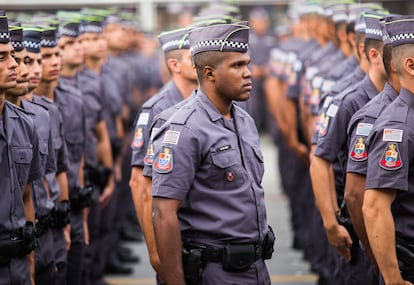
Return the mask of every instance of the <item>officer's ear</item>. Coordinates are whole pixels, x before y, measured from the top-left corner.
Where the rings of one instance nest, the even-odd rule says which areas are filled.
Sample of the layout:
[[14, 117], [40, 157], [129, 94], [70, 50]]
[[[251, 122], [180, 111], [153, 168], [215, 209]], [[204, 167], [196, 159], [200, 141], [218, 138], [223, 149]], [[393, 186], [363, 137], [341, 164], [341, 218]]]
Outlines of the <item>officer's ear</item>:
[[169, 58], [167, 61], [167, 65], [169, 70], [173, 73], [176, 73], [180, 71], [179, 67], [179, 63], [177, 59], [173, 58]]
[[215, 69], [213, 67], [206, 65], [203, 69], [204, 78], [209, 81], [212, 82], [216, 81], [215, 80]]
[[405, 57], [404, 64], [404, 68], [407, 73], [412, 77], [414, 77], [414, 58], [412, 57], [407, 57], [406, 59]]

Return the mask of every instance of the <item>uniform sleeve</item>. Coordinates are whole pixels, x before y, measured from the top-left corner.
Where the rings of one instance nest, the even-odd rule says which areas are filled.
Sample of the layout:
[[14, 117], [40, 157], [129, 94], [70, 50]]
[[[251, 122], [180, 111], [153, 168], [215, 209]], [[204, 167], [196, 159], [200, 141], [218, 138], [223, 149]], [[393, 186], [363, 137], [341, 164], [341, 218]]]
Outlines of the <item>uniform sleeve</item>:
[[414, 134], [407, 130], [403, 130], [401, 141], [392, 141], [384, 139], [384, 131], [391, 129], [400, 129], [399, 126], [387, 126], [388, 129], [382, 128], [375, 131], [369, 138], [368, 161], [366, 184], [366, 189], [385, 189], [389, 188], [404, 191], [408, 191], [409, 168], [414, 156], [414, 148], [412, 138]]
[[32, 134], [32, 147], [33, 155], [32, 160], [30, 164], [30, 170], [27, 183], [31, 183], [35, 180], [40, 179], [42, 178], [41, 167], [41, 160], [40, 156], [38, 138], [34, 128], [33, 127]]
[[48, 148], [48, 152], [46, 164], [46, 170], [45, 174], [52, 173], [56, 172], [56, 159], [53, 145], [53, 141], [51, 129], [49, 131]]
[[342, 102], [340, 105], [336, 102], [333, 102], [322, 116], [319, 126], [319, 136], [315, 151], [315, 155], [325, 159], [332, 162], [337, 158], [338, 153], [342, 150], [346, 148], [347, 142], [347, 131], [348, 123], [351, 119], [351, 115], [344, 104]]
[[146, 154], [149, 145], [150, 135], [150, 127], [152, 123], [153, 117], [153, 112], [149, 109], [145, 109], [137, 117], [134, 129], [134, 135], [131, 144], [132, 153], [131, 158], [131, 166], [144, 166], [144, 158]]
[[[183, 126], [169, 125], [171, 126], [154, 138], [154, 162], [152, 168], [152, 195], [158, 197], [170, 198], [182, 201], [186, 198], [188, 192], [192, 185], [199, 162], [199, 157], [201, 157], [201, 148], [197, 136], [189, 129]], [[177, 136], [179, 136], [177, 143], [174, 143]]]

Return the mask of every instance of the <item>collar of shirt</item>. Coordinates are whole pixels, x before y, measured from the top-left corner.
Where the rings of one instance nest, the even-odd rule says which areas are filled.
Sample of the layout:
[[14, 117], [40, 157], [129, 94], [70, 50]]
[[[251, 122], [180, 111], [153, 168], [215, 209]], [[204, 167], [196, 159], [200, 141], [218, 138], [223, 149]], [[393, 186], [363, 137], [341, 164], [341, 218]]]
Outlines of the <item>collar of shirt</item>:
[[397, 98], [398, 94], [394, 88], [387, 82], [386, 81], [384, 88], [384, 92], [388, 98], [392, 101]]
[[405, 103], [412, 109], [414, 109], [414, 94], [411, 93], [411, 92], [404, 88], [401, 88], [399, 98]]
[[379, 93], [373, 83], [369, 76], [367, 75], [361, 83], [361, 86], [364, 90], [370, 100], [376, 96]]
[[[211, 121], [216, 121], [222, 118], [224, 119], [222, 115], [217, 109], [207, 96], [208, 95], [205, 95], [203, 91], [199, 90], [196, 96], [196, 97], [208, 114], [209, 114]], [[232, 108], [231, 112], [234, 118], [238, 116], [242, 117], [243, 115], [238, 112], [234, 112], [235, 106], [234, 108], [234, 103], [232, 103]]]

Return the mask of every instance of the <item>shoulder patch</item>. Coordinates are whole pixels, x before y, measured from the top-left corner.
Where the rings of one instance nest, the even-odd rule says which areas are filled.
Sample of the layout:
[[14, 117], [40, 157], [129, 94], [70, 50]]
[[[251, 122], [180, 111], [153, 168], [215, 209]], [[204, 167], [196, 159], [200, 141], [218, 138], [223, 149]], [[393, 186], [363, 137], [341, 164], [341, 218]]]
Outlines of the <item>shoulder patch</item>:
[[365, 161], [368, 157], [366, 149], [365, 141], [365, 137], [363, 136], [358, 136], [356, 142], [350, 155], [350, 158], [354, 161], [360, 162], [361, 161]]
[[383, 155], [379, 163], [382, 168], [386, 170], [396, 170], [401, 168], [402, 167], [402, 163], [399, 150], [398, 145], [397, 143], [388, 143], [385, 150]]
[[326, 112], [326, 115], [330, 117], [335, 117], [338, 111], [339, 107], [339, 106], [332, 103], [332, 104], [329, 105], [329, 107]]
[[383, 141], [388, 142], [402, 142], [403, 130], [399, 129], [384, 129], [383, 132]]
[[166, 131], [162, 142], [164, 144], [168, 144], [166, 143], [173, 144], [177, 145], [179, 140], [180, 134], [180, 132], [171, 130], [167, 130], [169, 131]]
[[150, 166], [152, 166], [154, 159], [153, 143], [151, 142], [148, 147], [146, 154], [144, 158], [144, 164]]
[[324, 113], [322, 113], [319, 118], [319, 120], [317, 126], [317, 130], [319, 131], [319, 135], [323, 137], [324, 136], [327, 134], [329, 126], [330, 121], [330, 117], [328, 116]]
[[147, 125], [149, 120], [149, 113], [147, 112], [144, 112], [140, 113], [140, 114], [136, 124], [137, 126], [140, 125]]
[[144, 144], [143, 130], [142, 127], [138, 127], [135, 132], [133, 140], [131, 144], [131, 147], [136, 148], [142, 148], [142, 147]]
[[373, 127], [373, 125], [369, 123], [365, 123], [359, 122], [357, 126], [356, 133], [357, 136], [368, 136], [370, 133]]
[[173, 169], [173, 152], [171, 148], [166, 146], [163, 146], [161, 151], [153, 165], [154, 169], [159, 173], [163, 173], [162, 174], [171, 172]]

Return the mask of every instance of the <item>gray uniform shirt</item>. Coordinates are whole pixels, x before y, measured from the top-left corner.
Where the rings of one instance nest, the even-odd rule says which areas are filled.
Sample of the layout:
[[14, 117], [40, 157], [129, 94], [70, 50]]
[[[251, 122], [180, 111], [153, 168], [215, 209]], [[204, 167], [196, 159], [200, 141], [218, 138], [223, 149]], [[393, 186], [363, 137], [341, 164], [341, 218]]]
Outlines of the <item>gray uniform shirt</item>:
[[63, 77], [59, 77], [59, 84], [55, 90], [55, 103], [58, 105], [63, 117], [63, 123], [65, 136], [65, 140], [68, 152], [68, 167], [67, 171], [69, 190], [71, 192], [78, 186], [80, 185], [79, 174], [81, 160], [85, 149], [85, 120], [82, 97], [82, 94], [79, 88], [77, 87], [74, 79], [70, 79]]
[[370, 132], [376, 120], [380, 115], [393, 101], [398, 95], [397, 93], [390, 84], [386, 83], [383, 91], [374, 98], [353, 115], [348, 126], [348, 146], [349, 152], [347, 166], [347, 172], [360, 173], [358, 174], [366, 175], [367, 169], [367, 163], [368, 153], [366, 147], [366, 139]]
[[400, 94], [378, 118], [367, 141], [368, 149], [368, 167], [366, 181], [366, 189], [394, 189], [399, 191], [396, 199], [393, 203], [393, 211], [396, 233], [402, 235], [410, 240], [414, 239], [414, 209], [413, 205], [414, 201], [414, 144], [413, 140], [414, 136], [414, 95], [405, 89], [401, 89]]
[[352, 91], [347, 93], [344, 93], [343, 96], [336, 96], [326, 111], [325, 114], [324, 124], [320, 126], [319, 137], [314, 153], [315, 155], [333, 163], [336, 188], [342, 192], [344, 188], [345, 182], [346, 165], [348, 153], [348, 139], [346, 130], [353, 114], [378, 94], [377, 90], [368, 76], [366, 76], [359, 86]]
[[94, 167], [97, 163], [97, 145], [98, 141], [96, 133], [96, 125], [103, 120], [103, 110], [101, 93], [100, 76], [96, 73], [84, 66], [84, 69], [78, 74], [77, 79], [78, 86], [82, 93], [85, 118], [85, 139], [87, 142], [85, 145], [85, 165]]
[[68, 165], [68, 161], [67, 152], [64, 134], [63, 123], [63, 118], [61, 113], [59, 109], [54, 102], [49, 99], [45, 97], [41, 97], [34, 95], [33, 97], [33, 101], [41, 105], [45, 106], [48, 110], [50, 116], [51, 128], [51, 132], [56, 165], [56, 172], [48, 173], [46, 175], [46, 180], [48, 184], [50, 195], [53, 202], [57, 202], [60, 196], [60, 187], [56, 179], [56, 175], [62, 172], [67, 171]]
[[3, 191], [0, 201], [0, 238], [9, 238], [13, 230], [24, 227], [26, 221], [23, 200], [24, 191], [26, 184], [30, 183], [37, 179], [41, 178], [38, 140], [32, 118], [24, 111], [8, 102], [5, 102], [3, 116], [0, 116], [3, 126], [0, 130], [0, 187]]
[[135, 121], [135, 126], [134, 137], [131, 146], [132, 150], [131, 165], [144, 167], [144, 160], [148, 150], [151, 132], [151, 127], [155, 116], [170, 107], [183, 100], [184, 98], [173, 81], [169, 81], [166, 85], [161, 91], [162, 92], [156, 94], [143, 104], [142, 109]]
[[34, 202], [36, 217], [47, 216], [53, 207], [53, 203], [48, 196], [46, 189], [43, 182], [43, 179], [47, 173], [52, 173], [56, 172], [56, 167], [50, 124], [50, 119], [48, 111], [44, 107], [26, 100], [21, 100], [21, 103], [24, 110], [33, 114], [33, 120], [35, 124], [39, 144], [40, 160], [40, 169], [42, 177], [32, 182]]
[[167, 121], [154, 138], [153, 188], [153, 196], [180, 200], [184, 203], [178, 214], [183, 238], [217, 246], [221, 246], [227, 243], [257, 243], [263, 240], [267, 231], [266, 213], [264, 201], [264, 192], [261, 185], [264, 169], [258, 134], [254, 122], [250, 116], [237, 105], [233, 105], [232, 110], [233, 119], [231, 121], [224, 118], [204, 93], [199, 91], [194, 99], [189, 101]]

